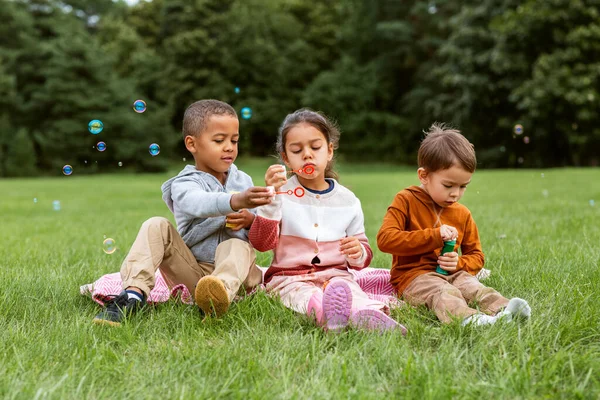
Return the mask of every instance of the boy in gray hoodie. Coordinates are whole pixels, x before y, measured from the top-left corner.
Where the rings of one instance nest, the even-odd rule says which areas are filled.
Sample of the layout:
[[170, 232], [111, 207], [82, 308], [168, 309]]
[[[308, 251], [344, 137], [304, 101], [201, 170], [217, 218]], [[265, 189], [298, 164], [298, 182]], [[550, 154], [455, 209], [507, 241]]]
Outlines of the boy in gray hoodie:
[[155, 271], [159, 269], [170, 287], [183, 283], [195, 297], [195, 301], [205, 314], [220, 316], [225, 313], [241, 285], [251, 289], [261, 282], [262, 274], [255, 264], [255, 251], [248, 241], [248, 231], [254, 220], [254, 214], [246, 209], [271, 203], [273, 195], [267, 187], [253, 187], [252, 179], [233, 164], [238, 154], [239, 122], [235, 110], [228, 104], [215, 100], [201, 100], [190, 105], [185, 112], [183, 122], [183, 137], [186, 148], [194, 157], [195, 165], [188, 165], [175, 177], [162, 184], [163, 199], [174, 214], [177, 230], [166, 218], [154, 217], [144, 222], [120, 270], [124, 290], [114, 299], [92, 321], [99, 324], [119, 325], [125, 316], [132, 314], [143, 306], [150, 291], [154, 287]]

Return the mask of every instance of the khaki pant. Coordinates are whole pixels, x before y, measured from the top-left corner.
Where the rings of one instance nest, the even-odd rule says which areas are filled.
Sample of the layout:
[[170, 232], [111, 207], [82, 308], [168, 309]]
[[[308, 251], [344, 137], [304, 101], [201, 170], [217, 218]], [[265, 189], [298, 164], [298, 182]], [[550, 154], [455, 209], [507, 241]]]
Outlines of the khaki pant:
[[255, 264], [256, 255], [253, 247], [248, 243], [242, 240], [233, 238], [218, 244], [215, 255], [215, 264], [198, 262], [173, 225], [166, 218], [158, 217], [153, 217], [143, 223], [135, 240], [128, 254], [121, 267], [120, 271], [124, 290], [128, 287], [136, 287], [141, 289], [147, 297], [155, 283], [155, 271], [159, 268], [167, 284], [171, 288], [179, 284], [184, 284], [193, 296], [198, 279], [208, 275], [216, 276], [223, 282], [229, 296], [229, 300], [232, 301], [242, 284], [248, 289], [262, 283], [262, 273]]
[[[425, 305], [434, 312], [442, 323], [449, 323], [456, 318], [464, 319], [478, 312], [494, 315], [508, 304], [508, 300], [495, 290], [481, 284], [477, 278], [464, 271], [460, 271], [454, 274], [446, 276], [432, 272], [421, 275], [414, 279], [403, 292], [402, 296], [410, 305]], [[478, 301], [479, 311], [469, 307], [468, 302]]]

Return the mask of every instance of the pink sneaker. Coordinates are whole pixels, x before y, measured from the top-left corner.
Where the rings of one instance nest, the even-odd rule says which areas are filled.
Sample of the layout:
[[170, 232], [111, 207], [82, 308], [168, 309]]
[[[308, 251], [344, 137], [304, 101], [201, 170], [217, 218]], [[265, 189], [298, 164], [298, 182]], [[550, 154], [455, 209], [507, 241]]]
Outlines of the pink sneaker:
[[324, 325], [323, 314], [323, 292], [319, 291], [313, 294], [310, 299], [308, 303], [307, 310], [307, 315], [312, 318], [315, 318], [317, 325], [322, 326]]
[[340, 280], [336, 280], [327, 285], [324, 292], [322, 305], [325, 321], [325, 329], [332, 331], [339, 331], [346, 327], [348, 324], [351, 313], [352, 299], [351, 289], [346, 282]]
[[403, 336], [407, 334], [407, 329], [403, 326], [380, 310], [372, 309], [361, 309], [354, 313], [351, 319], [352, 325], [360, 329], [384, 332], [383, 331], [400, 329]]

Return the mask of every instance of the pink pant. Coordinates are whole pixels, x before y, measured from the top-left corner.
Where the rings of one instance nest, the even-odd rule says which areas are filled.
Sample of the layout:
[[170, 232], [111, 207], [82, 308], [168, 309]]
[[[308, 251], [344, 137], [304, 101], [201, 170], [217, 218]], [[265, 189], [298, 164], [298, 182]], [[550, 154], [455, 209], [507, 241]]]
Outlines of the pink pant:
[[362, 309], [375, 309], [389, 313], [388, 307], [382, 302], [370, 299], [354, 279], [352, 274], [348, 271], [336, 269], [330, 269], [322, 271], [302, 275], [286, 276], [274, 276], [266, 286], [266, 291], [277, 293], [285, 306], [300, 313], [307, 313], [308, 303], [313, 294], [319, 292], [323, 292], [325, 283], [331, 280], [344, 280], [349, 286], [352, 292], [353, 303], [352, 304], [352, 312]]

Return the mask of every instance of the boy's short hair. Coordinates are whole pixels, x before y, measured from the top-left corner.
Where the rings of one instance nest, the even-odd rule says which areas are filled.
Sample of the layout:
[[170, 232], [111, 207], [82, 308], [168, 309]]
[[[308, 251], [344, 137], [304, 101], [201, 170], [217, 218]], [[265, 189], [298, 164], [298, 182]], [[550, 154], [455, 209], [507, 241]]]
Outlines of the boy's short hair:
[[233, 107], [226, 103], [218, 100], [210, 99], [193, 102], [186, 110], [184, 114], [182, 131], [184, 140], [186, 136], [195, 136], [201, 133], [206, 129], [206, 125], [209, 118], [214, 115], [228, 115], [237, 118], [237, 114]]
[[476, 166], [476, 157], [474, 147], [461, 133], [459, 130], [450, 128], [444, 124], [434, 123], [425, 134], [418, 151], [418, 161], [419, 167], [431, 172], [447, 169], [456, 165], [471, 173], [475, 172]]

